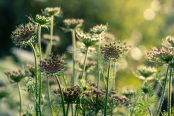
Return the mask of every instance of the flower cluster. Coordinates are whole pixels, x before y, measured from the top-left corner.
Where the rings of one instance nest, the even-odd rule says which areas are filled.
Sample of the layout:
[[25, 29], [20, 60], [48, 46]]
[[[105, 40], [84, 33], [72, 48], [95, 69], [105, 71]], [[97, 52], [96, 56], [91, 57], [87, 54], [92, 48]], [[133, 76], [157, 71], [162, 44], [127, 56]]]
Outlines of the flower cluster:
[[158, 47], [153, 47], [151, 51], [146, 51], [146, 57], [149, 61], [161, 63], [170, 63], [168, 62], [172, 61], [174, 55], [174, 51], [171, 49], [164, 47], [163, 47], [160, 49], [156, 48]]
[[107, 31], [108, 27], [107, 25], [101, 25], [103, 24], [95, 26], [89, 30], [91, 31], [89, 32], [96, 34], [101, 34], [103, 32]]
[[26, 23], [24, 27], [24, 25], [19, 25], [15, 31], [13, 31], [11, 37], [13, 41], [16, 45], [25, 45], [29, 44], [34, 41], [34, 37], [36, 36], [34, 36], [36, 33], [36, 26], [31, 23], [27, 23], [27, 25]]
[[145, 80], [149, 80], [153, 79], [153, 78], [157, 71], [156, 68], [152, 67], [140, 66], [139, 66], [136, 71], [135, 74], [138, 78]]
[[[91, 110], [103, 110], [104, 108], [105, 91], [106, 90], [96, 90], [95, 86], [90, 88], [92, 89], [88, 91], [85, 91], [84, 96], [83, 94], [83, 98], [82, 100], [85, 105], [86, 103], [86, 109]], [[110, 106], [110, 104], [112, 104], [116, 107], [120, 105], [127, 105], [131, 104], [131, 101], [127, 98], [121, 98], [118, 96], [117, 96], [115, 91], [110, 91], [108, 94], [108, 109], [112, 108]], [[97, 96], [98, 96], [98, 100], [96, 101]]]
[[41, 25], [49, 25], [51, 22], [51, 18], [49, 17], [42, 16], [37, 14], [35, 20], [36, 18], [36, 22]]
[[[97, 63], [94, 61], [87, 61], [86, 64], [85, 71], [89, 71], [94, 69]], [[79, 63], [80, 68], [83, 69], [83, 65], [85, 64], [81, 63], [78, 59], [77, 62], [78, 65]]]
[[118, 59], [122, 56], [127, 52], [129, 51], [130, 47], [130, 45], [129, 47], [125, 41], [123, 44], [120, 42], [113, 42], [115, 43], [105, 44], [105, 46], [101, 46], [101, 52], [104, 56], [105, 59], [110, 60], [114, 60]]
[[25, 79], [25, 75], [20, 69], [17, 71], [13, 71], [12, 73], [8, 71], [4, 72], [9, 78], [15, 82], [20, 82], [24, 77]]
[[[81, 91], [79, 87], [77, 86], [73, 86], [66, 88], [62, 89], [62, 94], [63, 92], [64, 99], [67, 103], [71, 103], [77, 101], [80, 97]], [[55, 94], [60, 94], [60, 90], [58, 89], [53, 91]]]
[[168, 48], [173, 48], [174, 46], [174, 37], [170, 36], [167, 36], [166, 38], [162, 40], [162, 42], [163, 40], [162, 45]]
[[57, 16], [58, 17], [62, 15], [61, 8], [60, 7], [56, 7], [52, 8], [50, 7], [48, 7], [44, 9], [43, 14], [47, 16]]
[[97, 43], [99, 39], [98, 35], [87, 33], [85, 33], [81, 31], [77, 31], [76, 34], [77, 38], [84, 43], [87, 48], [91, 46], [97, 45], [95, 44]]
[[64, 59], [65, 58], [62, 58], [59, 56], [54, 57], [51, 53], [49, 56], [49, 58], [44, 58], [46, 59], [39, 61], [41, 62], [40, 66], [40, 70], [43, 71], [45, 71], [47, 73], [55, 73], [62, 70], [63, 69], [65, 64]]
[[82, 19], [66, 19], [63, 21], [66, 27], [66, 28], [71, 29], [75, 29], [80, 28], [83, 24], [84, 20]]

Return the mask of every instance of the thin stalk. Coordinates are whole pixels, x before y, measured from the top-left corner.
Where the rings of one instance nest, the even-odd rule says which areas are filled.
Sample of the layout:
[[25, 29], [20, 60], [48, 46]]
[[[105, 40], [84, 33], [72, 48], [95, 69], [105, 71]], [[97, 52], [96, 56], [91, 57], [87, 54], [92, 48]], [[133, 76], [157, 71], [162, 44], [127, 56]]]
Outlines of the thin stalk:
[[[42, 60], [42, 56], [41, 45], [41, 25], [39, 25], [38, 30], [38, 40], [39, 50], [40, 62]], [[40, 79], [39, 88], [39, 102], [40, 112], [40, 116], [41, 116], [41, 97], [42, 85], [41, 72], [40, 70], [39, 75], [39, 81]]]
[[54, 20], [54, 16], [51, 16], [51, 21], [50, 34], [50, 44], [49, 48], [50, 46], [49, 50], [49, 54], [51, 54], [52, 48], [52, 44], [53, 32], [53, 28]]
[[109, 60], [108, 71], [107, 82], [106, 91], [105, 95], [106, 93], [105, 98], [104, 111], [104, 116], [106, 116], [107, 108], [107, 104], [108, 92], [109, 86], [109, 82], [110, 68], [110, 62]]
[[73, 46], [72, 44], [73, 48], [73, 76], [71, 81], [74, 86], [75, 84], [75, 79], [76, 75], [75, 68], [75, 61], [76, 47], [76, 41], [75, 34], [75, 30], [71, 30], [72, 34], [72, 42]]
[[49, 106], [51, 111], [52, 116], [53, 116], [52, 108], [51, 101], [50, 91], [49, 82], [49, 78], [47, 76], [47, 83], [48, 95]]
[[62, 103], [63, 109], [63, 116], [66, 116], [65, 109], [64, 99], [61, 87], [59, 80], [57, 75], [55, 74], [56, 79], [58, 84], [61, 96]]
[[99, 62], [100, 53], [100, 49], [101, 39], [101, 33], [100, 35], [99, 42], [97, 54], [97, 70], [98, 74], [97, 77], [98, 75], [97, 82], [97, 90], [99, 90], [99, 86], [100, 76], [100, 68], [99, 64], [100, 60]]
[[68, 116], [69, 106], [69, 102], [67, 105], [66, 116]]
[[[37, 64], [38, 66], [37, 60], [37, 56], [36, 51], [32, 43], [30, 44], [32, 45], [30, 45], [33, 51], [35, 59], [35, 86], [36, 90], [35, 88], [35, 95], [37, 101], [37, 97], [38, 96], [37, 92], [38, 78], [38, 68]], [[38, 107], [37, 102], [36, 100], [36, 116], [38, 116]]]
[[162, 93], [162, 94], [158, 108], [156, 114], [156, 116], [158, 116], [160, 112], [162, 104], [164, 100], [164, 97], [166, 89], [167, 81], [168, 73], [169, 65], [166, 72], [165, 82], [164, 83], [164, 87]]
[[114, 63], [114, 70], [113, 75], [114, 73], [113, 82], [113, 90], [115, 90], [115, 84], [116, 72], [117, 68], [116, 70], [116, 60]]
[[169, 79], [168, 84], [169, 82], [168, 87], [169, 85], [168, 96], [168, 116], [171, 116], [171, 101], [172, 87], [172, 68], [170, 68], [170, 72]]
[[81, 79], [85, 79], [83, 78], [84, 76], [83, 75], [85, 71], [87, 58], [88, 51], [88, 47], [87, 46], [85, 57], [83, 67], [81, 78]]
[[20, 88], [20, 86], [19, 81], [17, 84], [19, 93], [20, 101], [20, 116], [22, 116], [22, 96]]
[[71, 110], [72, 116], [73, 116], [73, 102], [71, 105]]

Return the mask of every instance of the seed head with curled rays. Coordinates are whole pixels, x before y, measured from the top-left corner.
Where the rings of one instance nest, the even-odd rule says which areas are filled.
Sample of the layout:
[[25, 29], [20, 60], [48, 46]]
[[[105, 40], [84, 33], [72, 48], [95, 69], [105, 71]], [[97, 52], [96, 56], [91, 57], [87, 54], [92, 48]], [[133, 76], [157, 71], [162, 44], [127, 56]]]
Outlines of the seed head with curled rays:
[[49, 17], [47, 17], [37, 14], [34, 21], [33, 17], [28, 17], [30, 21], [36, 24], [37, 26], [38, 24], [41, 25], [42, 27], [46, 27], [51, 24], [51, 18]]
[[90, 32], [94, 34], [101, 34], [102, 32], [106, 32], [108, 28], [108, 26], [106, 25], [104, 25], [100, 24], [102, 25], [97, 25], [90, 29]]
[[99, 36], [95, 34], [87, 33], [85, 33], [81, 31], [76, 31], [76, 35], [79, 40], [84, 43], [84, 44], [87, 48], [92, 46], [96, 45], [99, 40]]
[[135, 74], [135, 76], [141, 79], [146, 80], [150, 80], [154, 79], [154, 77], [157, 71], [156, 68], [152, 67], [148, 67], [143, 65], [141, 66], [139, 66], [134, 74]]
[[8, 77], [15, 82], [19, 82], [24, 78], [27, 76], [20, 70], [22, 69], [17, 70], [19, 71], [13, 71], [12, 73], [9, 71], [4, 72], [7, 76]]
[[[62, 89], [63, 94], [64, 98], [64, 100], [68, 103], [73, 103], [80, 99], [80, 96], [81, 92], [82, 92], [78, 86], [73, 86], [66, 88]], [[60, 89], [58, 89], [56, 90], [52, 91], [56, 94], [60, 94]]]
[[84, 21], [83, 19], [76, 19], [72, 18], [74, 19], [66, 19], [62, 22], [65, 24], [66, 28], [71, 30], [72, 29], [77, 29], [81, 27], [83, 25]]
[[39, 61], [41, 62], [40, 67], [40, 69], [43, 73], [44, 71], [48, 74], [55, 73], [61, 71], [63, 69], [64, 69], [65, 62], [64, 61], [64, 57], [62, 58], [59, 56], [55, 56], [55, 57], [51, 54], [50, 53], [49, 58], [44, 58], [46, 59]]
[[61, 8], [59, 7], [53, 7], [55, 8], [51, 7], [48, 7], [46, 8], [42, 11], [44, 15], [49, 16], [55, 16], [60, 17], [62, 14]]
[[107, 44], [104, 45], [106, 46], [101, 46], [101, 52], [104, 56], [105, 59], [110, 60], [116, 60], [124, 56], [129, 50], [131, 46], [127, 45], [127, 43], [126, 42], [122, 43], [118, 41], [113, 43]]
[[162, 45], [168, 48], [174, 48], [174, 37], [172, 36], [167, 36], [166, 38], [162, 40]]
[[153, 47], [151, 51], [149, 50], [150, 51], [146, 51], [146, 58], [150, 61], [160, 63], [164, 64], [162, 63], [170, 63], [168, 62], [172, 61], [174, 55], [174, 51], [171, 49], [164, 47], [163, 47], [160, 49], [156, 48], [158, 47]]
[[24, 25], [23, 24], [18, 26], [16, 29], [16, 30], [13, 31], [11, 37], [14, 43], [17, 45], [23, 46], [24, 44], [24, 46], [28, 45], [33, 42], [34, 42], [34, 40], [36, 32], [36, 27], [35, 25], [31, 23], [28, 23]]

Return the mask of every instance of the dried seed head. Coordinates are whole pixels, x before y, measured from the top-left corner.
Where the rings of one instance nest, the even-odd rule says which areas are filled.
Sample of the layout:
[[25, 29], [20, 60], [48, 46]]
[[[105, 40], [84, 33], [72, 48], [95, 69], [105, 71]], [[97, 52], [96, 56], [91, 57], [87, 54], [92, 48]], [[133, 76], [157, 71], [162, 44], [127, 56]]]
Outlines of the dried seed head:
[[36, 22], [41, 25], [49, 25], [51, 22], [51, 18], [49, 17], [42, 16], [37, 14], [35, 20], [36, 18]]
[[154, 77], [157, 71], [156, 68], [152, 67], [140, 66], [139, 66], [136, 71], [135, 74], [138, 78], [145, 80], [149, 80], [154, 79]]
[[77, 38], [84, 43], [86, 47], [90, 47], [96, 45], [99, 40], [99, 36], [95, 34], [85, 33], [81, 31], [77, 31], [76, 34]]
[[129, 51], [130, 46], [127, 45], [127, 44], [119, 42], [114, 42], [116, 43], [105, 44], [105, 46], [101, 46], [101, 52], [104, 56], [105, 59], [110, 60], [114, 60], [118, 59], [123, 56]]
[[19, 69], [18, 71], [13, 71], [12, 73], [8, 71], [4, 72], [7, 76], [8, 77], [15, 82], [19, 82], [24, 78], [27, 76]]
[[67, 29], [77, 29], [81, 27], [83, 25], [84, 21], [83, 19], [66, 19], [63, 21]]
[[16, 45], [21, 45], [21, 46], [25, 45], [25, 46], [30, 44], [30, 43], [34, 42], [34, 40], [36, 32], [36, 26], [31, 23], [27, 23], [27, 25], [26, 23], [24, 27], [24, 25], [19, 25], [15, 31], [13, 31], [11, 37], [13, 41]]
[[96, 34], [101, 34], [102, 32], [106, 32], [108, 28], [108, 26], [106, 25], [104, 25], [100, 24], [102, 25], [97, 25], [90, 29], [90, 32]]
[[47, 73], [55, 73], [61, 71], [63, 68], [64, 70], [65, 61], [64, 63], [64, 58], [62, 58], [59, 56], [54, 57], [52, 56], [54, 55], [50, 54], [48, 59], [46, 58], [43, 60], [41, 60], [40, 69], [41, 71], [45, 71]]
[[52, 8], [53, 7], [48, 7], [44, 9], [43, 14], [47, 16], [55, 16], [60, 17], [62, 14], [62, 12], [60, 7], [56, 7]]

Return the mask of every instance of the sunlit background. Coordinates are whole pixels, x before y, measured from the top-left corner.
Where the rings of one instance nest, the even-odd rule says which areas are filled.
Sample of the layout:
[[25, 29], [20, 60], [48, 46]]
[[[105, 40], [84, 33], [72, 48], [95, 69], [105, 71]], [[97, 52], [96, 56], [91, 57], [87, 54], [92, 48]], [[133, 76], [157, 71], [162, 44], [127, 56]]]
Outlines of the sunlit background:
[[[87, 31], [94, 26], [100, 24], [108, 24], [109, 28], [108, 32], [112, 33], [116, 38], [122, 41], [126, 41], [132, 45], [132, 49], [126, 58], [122, 60], [118, 64], [118, 70], [116, 80], [116, 90], [127, 88], [137, 88], [142, 85], [142, 81], [135, 77], [132, 72], [135, 71], [136, 67], [142, 64], [154, 65], [148, 62], [145, 58], [145, 50], [149, 50], [153, 46], [160, 46], [162, 39], [169, 35], [173, 35], [174, 31], [174, 0], [0, 0], [0, 40], [1, 38], [0, 47], [0, 79], [6, 81], [7, 79], [3, 72], [6, 70], [12, 70], [23, 67], [26, 62], [32, 63], [34, 59], [30, 49], [28, 48], [20, 49], [15, 46], [10, 39], [11, 31], [15, 30], [18, 25], [23, 23], [23, 24], [28, 22], [28, 16], [34, 17], [38, 14], [41, 14], [41, 9], [48, 7], [61, 7], [63, 11], [63, 17], [55, 19], [54, 34], [55, 35], [59, 36], [60, 41], [55, 48], [55, 52], [62, 54], [67, 52], [68, 48], [67, 48], [71, 43], [71, 33], [66, 33], [59, 28], [63, 26], [62, 21], [67, 18], [81, 18], [85, 20], [84, 24], [83, 29]], [[49, 30], [45, 29], [44, 28], [43, 33], [49, 34]], [[43, 41], [43, 46], [46, 46]]]

